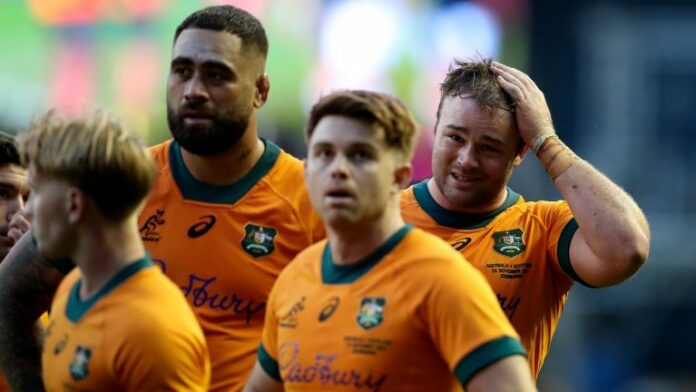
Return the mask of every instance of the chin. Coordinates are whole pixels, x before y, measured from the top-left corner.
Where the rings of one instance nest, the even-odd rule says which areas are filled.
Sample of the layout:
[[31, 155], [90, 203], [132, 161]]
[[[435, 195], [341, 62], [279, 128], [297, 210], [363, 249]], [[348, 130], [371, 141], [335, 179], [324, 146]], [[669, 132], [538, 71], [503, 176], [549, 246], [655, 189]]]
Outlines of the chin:
[[331, 213], [326, 216], [322, 218], [326, 225], [334, 229], [349, 229], [357, 226], [355, 220], [345, 214], [331, 214]]

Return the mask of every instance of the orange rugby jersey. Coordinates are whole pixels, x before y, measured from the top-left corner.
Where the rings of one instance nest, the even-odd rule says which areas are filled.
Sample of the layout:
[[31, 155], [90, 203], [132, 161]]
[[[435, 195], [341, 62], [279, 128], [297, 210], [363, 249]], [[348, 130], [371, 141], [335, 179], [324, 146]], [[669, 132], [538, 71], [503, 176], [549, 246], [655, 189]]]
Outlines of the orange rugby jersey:
[[403, 191], [401, 202], [402, 217], [408, 222], [445, 240], [483, 273], [492, 287], [503, 310], [520, 336], [522, 343], [528, 351], [528, 358], [534, 379], [536, 379], [549, 348], [552, 336], [557, 325], [574, 278], [580, 280], [570, 266], [569, 257], [570, 240], [577, 229], [577, 225], [566, 202], [528, 202], [510, 189], [503, 205], [495, 211], [480, 215], [465, 214], [446, 210], [437, 204], [429, 193], [426, 180]]
[[258, 360], [269, 375], [282, 382], [287, 391], [330, 389], [351, 390], [448, 391], [461, 389], [477, 371], [498, 360], [511, 355], [524, 355], [524, 351], [513, 328], [505, 317], [485, 279], [456, 252], [435, 236], [405, 225], [368, 257], [355, 265], [341, 266], [334, 265], [328, 244], [325, 240], [303, 251], [280, 276], [271, 293]]
[[212, 368], [211, 390], [218, 391], [240, 390], [254, 365], [256, 350], [260, 341], [267, 298], [274, 282], [282, 269], [304, 248], [325, 236], [321, 221], [312, 209], [304, 186], [302, 162], [286, 153], [269, 141], [265, 141], [265, 152], [252, 170], [236, 183], [229, 186], [212, 186], [198, 182], [184, 166], [179, 145], [173, 140], [151, 148], [160, 170], [158, 179], [139, 220], [141, 236], [153, 259], [183, 292], [202, 326], [210, 352]]
[[75, 269], [62, 281], [54, 299], [42, 357], [43, 380], [47, 391], [183, 391], [207, 391], [210, 378], [210, 366], [205, 339], [195, 317], [177, 287], [155, 267], [148, 257], [125, 267], [91, 298], [82, 301], [78, 295], [81, 282], [79, 269]]

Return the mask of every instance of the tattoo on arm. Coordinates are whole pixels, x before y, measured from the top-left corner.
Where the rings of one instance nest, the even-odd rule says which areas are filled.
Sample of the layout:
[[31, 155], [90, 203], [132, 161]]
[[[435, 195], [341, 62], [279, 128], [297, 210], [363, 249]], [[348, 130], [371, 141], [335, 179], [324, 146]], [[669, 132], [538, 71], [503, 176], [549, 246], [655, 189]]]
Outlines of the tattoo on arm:
[[13, 390], [24, 391], [44, 391], [41, 376], [41, 346], [43, 330], [35, 323], [42, 313], [48, 310], [55, 290], [63, 276], [50, 262], [41, 257], [33, 242], [29, 231], [16, 244], [0, 265], [0, 366]]

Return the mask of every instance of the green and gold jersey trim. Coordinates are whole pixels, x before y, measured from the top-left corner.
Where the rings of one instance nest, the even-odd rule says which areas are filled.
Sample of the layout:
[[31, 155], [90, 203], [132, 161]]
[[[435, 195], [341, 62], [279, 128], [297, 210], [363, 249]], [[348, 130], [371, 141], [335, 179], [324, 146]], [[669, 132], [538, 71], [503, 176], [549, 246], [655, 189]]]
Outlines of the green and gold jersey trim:
[[526, 356], [526, 352], [519, 341], [519, 340], [512, 337], [506, 336], [486, 342], [461, 359], [455, 367], [455, 374], [463, 387], [465, 388], [468, 383], [475, 374], [488, 366], [501, 359], [514, 355], [521, 355]]
[[83, 301], [79, 297], [79, 291], [82, 280], [81, 278], [74, 284], [69, 294], [65, 310], [65, 315], [71, 322], [76, 323], [81, 319], [83, 315], [89, 311], [99, 300], [139, 271], [154, 265], [149, 256], [148, 255], [128, 265], [122, 269], [104, 285], [104, 286], [88, 299]]
[[277, 381], [282, 382], [278, 362], [271, 357], [266, 350], [262, 343], [258, 350], [258, 361], [264, 371], [271, 377]]
[[557, 248], [557, 257], [560, 265], [564, 272], [574, 280], [587, 287], [594, 288], [594, 286], [589, 285], [581, 279], [572, 266], [570, 259], [570, 247], [573, 236], [579, 227], [575, 219], [573, 217], [566, 225], [563, 229], [559, 238], [559, 242]]
[[388, 238], [388, 239], [373, 252], [361, 260], [351, 265], [336, 265], [333, 260], [329, 243], [327, 242], [323, 253], [321, 270], [322, 280], [324, 284], [350, 284], [364, 275], [373, 267], [377, 264], [398, 245], [405, 236], [413, 229], [413, 225], [405, 225]]
[[507, 196], [503, 204], [498, 208], [493, 211], [481, 214], [472, 214], [461, 212], [448, 210], [439, 205], [434, 199], [427, 188], [428, 179], [413, 185], [414, 195], [419, 205], [438, 225], [456, 229], [476, 229], [484, 227], [490, 223], [493, 219], [513, 205], [519, 200], [520, 195], [507, 187]]
[[233, 204], [246, 195], [249, 190], [271, 170], [280, 155], [280, 148], [270, 141], [261, 138], [265, 147], [262, 156], [250, 171], [243, 177], [234, 183], [227, 185], [212, 185], [203, 183], [194, 178], [185, 165], [181, 152], [181, 146], [174, 140], [170, 145], [168, 154], [173, 177], [180, 191], [185, 199], [215, 204]]

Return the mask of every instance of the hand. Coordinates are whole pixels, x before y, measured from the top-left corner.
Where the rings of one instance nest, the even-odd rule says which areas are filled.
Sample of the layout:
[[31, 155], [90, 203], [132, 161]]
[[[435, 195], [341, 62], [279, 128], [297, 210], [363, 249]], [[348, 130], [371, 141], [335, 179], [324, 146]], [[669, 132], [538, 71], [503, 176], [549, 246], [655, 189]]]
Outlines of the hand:
[[17, 242], [21, 236], [29, 230], [31, 226], [30, 222], [28, 221], [21, 211], [13, 216], [9, 224], [9, 227], [7, 237], [13, 241], [13, 244]]
[[550, 112], [543, 93], [529, 76], [521, 71], [497, 62], [492, 62], [491, 69], [497, 76], [497, 80], [502, 89], [508, 93], [517, 103], [515, 110], [518, 129], [522, 138], [528, 146], [534, 148], [540, 146], [534, 146], [534, 142], [544, 139], [546, 135], [554, 135], [555, 131], [553, 125]]

